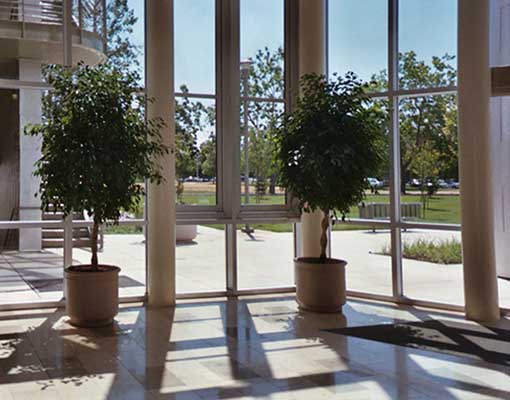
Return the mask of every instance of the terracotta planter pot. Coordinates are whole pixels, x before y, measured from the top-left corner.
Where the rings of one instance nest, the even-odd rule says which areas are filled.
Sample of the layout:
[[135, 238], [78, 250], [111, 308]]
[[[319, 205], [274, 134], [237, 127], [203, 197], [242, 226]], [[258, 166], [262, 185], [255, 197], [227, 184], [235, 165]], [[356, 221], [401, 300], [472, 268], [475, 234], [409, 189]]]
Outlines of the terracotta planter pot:
[[343, 304], [345, 304], [346, 300], [345, 269], [347, 262], [340, 260], [328, 258], [324, 264], [319, 258], [298, 258], [294, 260], [296, 287], [296, 299], [300, 309], [308, 311], [324, 313], [330, 313], [341, 312]]
[[89, 266], [72, 266], [65, 269], [65, 284], [66, 312], [70, 319], [72, 325], [83, 327], [95, 327], [110, 325], [118, 312], [118, 275], [120, 271], [119, 267], [101, 265], [99, 271], [91, 271]]

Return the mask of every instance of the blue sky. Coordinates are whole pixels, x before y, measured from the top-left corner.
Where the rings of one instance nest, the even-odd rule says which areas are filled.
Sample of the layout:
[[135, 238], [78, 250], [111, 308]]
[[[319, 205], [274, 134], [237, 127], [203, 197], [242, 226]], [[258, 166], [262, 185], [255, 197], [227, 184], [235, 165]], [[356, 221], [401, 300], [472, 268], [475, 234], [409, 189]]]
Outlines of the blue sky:
[[[369, 79], [372, 74], [386, 68], [387, 60], [387, 0], [329, 0], [329, 72], [340, 72], [355, 71], [362, 79]], [[215, 28], [214, 8], [214, 0], [175, 0], [175, 36], [176, 88], [185, 83], [192, 92], [213, 93], [215, 72], [214, 53]], [[400, 0], [400, 28], [399, 43], [400, 51], [415, 50], [421, 59], [430, 60], [433, 55], [456, 54], [457, 0]], [[283, 0], [241, 0], [241, 58], [246, 59], [254, 55], [257, 50], [266, 46], [272, 50], [283, 44]], [[128, 0], [139, 19], [132, 38], [135, 43], [143, 46], [143, 0]]]
[[[387, 15], [388, 10], [387, 0], [330, 0], [329, 9], [329, 66], [330, 72], [341, 72], [354, 71], [364, 80], [370, 79], [371, 75], [386, 68], [388, 55], [387, 48], [388, 34]], [[457, 43], [457, 0], [399, 0], [399, 7], [400, 20], [399, 29], [399, 51], [404, 52], [412, 50], [416, 52], [419, 58], [430, 62], [432, 56], [441, 56], [447, 53], [455, 56]]]

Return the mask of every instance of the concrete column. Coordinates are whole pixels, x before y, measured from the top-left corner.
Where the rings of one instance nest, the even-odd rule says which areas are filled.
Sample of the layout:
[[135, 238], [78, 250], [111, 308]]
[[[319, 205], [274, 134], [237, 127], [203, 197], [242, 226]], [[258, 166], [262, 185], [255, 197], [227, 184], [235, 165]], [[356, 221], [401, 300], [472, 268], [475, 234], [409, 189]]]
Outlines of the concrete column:
[[[39, 190], [39, 186], [40, 182], [39, 178], [33, 176], [34, 166], [35, 162], [41, 157], [41, 144], [42, 138], [24, 135], [24, 127], [28, 124], [33, 124], [40, 123], [42, 113], [41, 94], [40, 90], [19, 89], [19, 109], [20, 127], [19, 142], [20, 146], [19, 150], [20, 154], [19, 163], [19, 216], [20, 220], [41, 220], [40, 197], [35, 195]], [[31, 229], [20, 229], [19, 234], [19, 251], [40, 251], [42, 247], [42, 236], [40, 227]], [[29, 81], [41, 81], [41, 61], [33, 60], [19, 59], [19, 79]]]
[[459, 144], [462, 228], [465, 300], [467, 317], [475, 320], [486, 321], [499, 319], [498, 291], [495, 260], [493, 211], [493, 189], [491, 157], [490, 118], [491, 78], [489, 57], [490, 41], [489, 0], [460, 1], [458, 11], [458, 91], [459, 117]]
[[[493, 204], [494, 209], [496, 262], [498, 276], [510, 278], [510, 237], [510, 95], [491, 98], [491, 132], [494, 186]], [[510, 65], [510, 46], [506, 45], [510, 42], [510, 3], [506, 0], [493, 0], [491, 4], [491, 67], [500, 67]]]
[[[326, 0], [299, 0], [299, 72], [300, 76], [309, 73], [315, 73], [324, 74], [326, 70]], [[320, 243], [322, 212], [317, 211], [313, 213], [303, 213], [301, 220], [301, 228], [302, 252], [301, 256], [310, 257], [318, 257], [320, 254]]]
[[[150, 306], [171, 306], [175, 304], [175, 231], [176, 221], [175, 198], [175, 157], [172, 153], [159, 160], [165, 181], [160, 185], [150, 184], [148, 188], [148, 224], [147, 235], [148, 257], [148, 300]], [[146, 2], [146, 87], [148, 96], [154, 100], [148, 104], [148, 118], [160, 117], [165, 121], [166, 127], [161, 131], [163, 143], [173, 148], [175, 137], [175, 126], [174, 71], [174, 57], [173, 44], [174, 40], [173, 21], [173, 0], [151, 0]]]

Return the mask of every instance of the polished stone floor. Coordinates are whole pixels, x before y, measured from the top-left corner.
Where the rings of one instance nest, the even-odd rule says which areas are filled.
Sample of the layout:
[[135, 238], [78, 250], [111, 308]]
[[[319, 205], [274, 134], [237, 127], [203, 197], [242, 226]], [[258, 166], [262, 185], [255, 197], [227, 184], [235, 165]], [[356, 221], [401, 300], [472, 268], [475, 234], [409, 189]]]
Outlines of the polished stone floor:
[[[88, 399], [247, 399], [510, 399], [510, 368], [476, 359], [398, 346], [330, 333], [326, 329], [434, 319], [468, 327], [477, 326], [457, 314], [350, 299], [342, 315], [321, 315], [298, 312], [292, 296], [282, 295], [230, 299], [192, 300], [180, 302], [175, 309], [147, 309], [139, 305], [122, 306], [115, 326], [98, 330], [78, 329], [68, 325], [62, 311], [51, 309], [0, 313], [0, 400], [23, 399]], [[494, 350], [510, 353], [510, 343], [485, 343]], [[502, 320], [497, 325], [500, 329], [510, 329], [510, 320]]]

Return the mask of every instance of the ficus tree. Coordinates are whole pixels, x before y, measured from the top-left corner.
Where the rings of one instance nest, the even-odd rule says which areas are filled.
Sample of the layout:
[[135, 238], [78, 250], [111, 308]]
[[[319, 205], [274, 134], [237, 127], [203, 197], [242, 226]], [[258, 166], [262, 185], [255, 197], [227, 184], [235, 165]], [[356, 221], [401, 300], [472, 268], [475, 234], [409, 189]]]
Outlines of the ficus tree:
[[327, 232], [331, 215], [344, 215], [348, 213], [351, 206], [358, 204], [364, 197], [367, 186], [366, 178], [374, 175], [383, 159], [385, 149], [383, 129], [378, 121], [379, 116], [368, 106], [370, 100], [365, 94], [366, 88], [352, 72], [342, 76], [335, 76], [330, 82], [322, 75], [313, 74], [305, 75], [300, 82], [300, 95], [292, 111], [284, 117], [284, 122], [275, 130], [277, 147], [277, 156], [283, 186], [298, 200], [300, 209], [306, 213], [320, 209], [324, 214], [320, 242], [321, 250], [320, 259], [324, 262], [326, 258]]
[[165, 125], [160, 118], [146, 119], [144, 106], [148, 100], [138, 92], [138, 75], [132, 72], [125, 73], [108, 64], [91, 67], [80, 64], [73, 69], [55, 65], [49, 66], [47, 71], [48, 83], [53, 87], [45, 101], [45, 115], [41, 124], [28, 126], [26, 130], [28, 134], [42, 136], [42, 155], [36, 164], [35, 174], [41, 178], [39, 194], [43, 211], [63, 211], [64, 216], [77, 212], [87, 212], [93, 219], [91, 238], [91, 265], [93, 270], [98, 270], [97, 241], [99, 226], [108, 221], [118, 221], [122, 209], [127, 210], [137, 206], [145, 192], [142, 182], [146, 179], [159, 184], [163, 180], [160, 170], [159, 160], [171, 150], [161, 143], [160, 129]]

